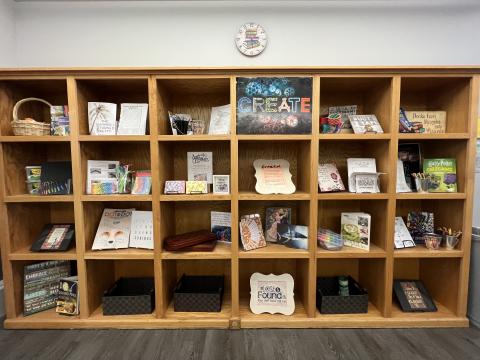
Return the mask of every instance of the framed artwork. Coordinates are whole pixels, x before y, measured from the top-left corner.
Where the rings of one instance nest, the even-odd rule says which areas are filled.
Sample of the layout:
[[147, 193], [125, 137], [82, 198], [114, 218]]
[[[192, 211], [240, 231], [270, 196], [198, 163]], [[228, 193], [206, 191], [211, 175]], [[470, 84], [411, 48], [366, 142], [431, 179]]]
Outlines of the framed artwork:
[[422, 282], [417, 280], [394, 280], [394, 293], [401, 307], [403, 312], [436, 312], [437, 309], [433, 301]]
[[289, 169], [290, 165], [288, 161], [283, 159], [270, 160], [260, 159], [256, 159], [253, 164], [255, 169], [256, 184], [255, 188], [258, 193], [263, 194], [291, 194], [295, 192], [296, 188], [291, 179], [292, 175]]
[[272, 314], [279, 313], [286, 315], [292, 315], [295, 309], [294, 294], [294, 278], [289, 274], [276, 275], [272, 274], [266, 275], [259, 273], [254, 273], [250, 278], [250, 309], [255, 314], [268, 313]]
[[216, 194], [230, 194], [230, 176], [228, 175], [213, 175], [213, 193]]

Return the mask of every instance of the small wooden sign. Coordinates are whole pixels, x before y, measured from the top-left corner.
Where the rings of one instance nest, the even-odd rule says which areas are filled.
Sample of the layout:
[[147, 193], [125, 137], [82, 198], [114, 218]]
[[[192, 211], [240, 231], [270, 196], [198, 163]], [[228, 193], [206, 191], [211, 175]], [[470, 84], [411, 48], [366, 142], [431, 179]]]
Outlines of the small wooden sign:
[[251, 291], [250, 308], [254, 314], [268, 313], [272, 314], [279, 313], [286, 315], [290, 315], [294, 313], [295, 308], [294, 295], [294, 278], [289, 274], [276, 275], [272, 274], [266, 275], [259, 273], [253, 273], [250, 279], [250, 287]]
[[256, 159], [253, 164], [256, 172], [255, 176], [257, 180], [255, 188], [258, 193], [263, 194], [291, 194], [295, 192], [296, 188], [291, 179], [292, 175], [289, 170], [290, 165], [288, 161], [283, 159], [270, 160], [260, 159]]

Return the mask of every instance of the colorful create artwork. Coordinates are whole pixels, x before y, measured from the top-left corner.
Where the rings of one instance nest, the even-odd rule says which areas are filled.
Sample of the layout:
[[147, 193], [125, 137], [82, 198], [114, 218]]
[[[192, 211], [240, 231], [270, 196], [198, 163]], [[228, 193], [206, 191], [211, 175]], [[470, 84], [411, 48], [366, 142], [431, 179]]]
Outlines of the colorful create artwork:
[[301, 78], [294, 77], [290, 78], [237, 78], [237, 134], [306, 134], [311, 133], [312, 112], [311, 112], [312, 78]]

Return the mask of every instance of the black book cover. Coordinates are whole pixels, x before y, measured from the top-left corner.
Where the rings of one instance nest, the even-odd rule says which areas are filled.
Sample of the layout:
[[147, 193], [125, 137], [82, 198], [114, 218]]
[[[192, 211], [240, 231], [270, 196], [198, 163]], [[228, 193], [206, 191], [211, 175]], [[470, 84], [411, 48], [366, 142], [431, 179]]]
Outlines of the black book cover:
[[54, 162], [46, 162], [41, 165], [42, 170], [41, 175], [41, 184], [40, 193], [43, 195], [66, 195], [71, 193], [72, 174], [71, 161], [56, 161]]

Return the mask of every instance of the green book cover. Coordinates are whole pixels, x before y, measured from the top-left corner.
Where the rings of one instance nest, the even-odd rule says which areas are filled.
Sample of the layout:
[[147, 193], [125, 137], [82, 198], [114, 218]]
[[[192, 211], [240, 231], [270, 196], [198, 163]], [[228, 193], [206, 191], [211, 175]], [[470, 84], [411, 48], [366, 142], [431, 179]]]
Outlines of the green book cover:
[[430, 179], [428, 189], [429, 192], [457, 192], [456, 159], [440, 158], [438, 159], [424, 159], [423, 168], [423, 172], [430, 175]]

